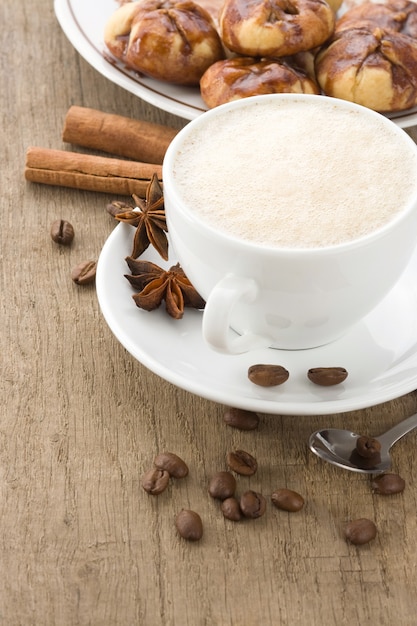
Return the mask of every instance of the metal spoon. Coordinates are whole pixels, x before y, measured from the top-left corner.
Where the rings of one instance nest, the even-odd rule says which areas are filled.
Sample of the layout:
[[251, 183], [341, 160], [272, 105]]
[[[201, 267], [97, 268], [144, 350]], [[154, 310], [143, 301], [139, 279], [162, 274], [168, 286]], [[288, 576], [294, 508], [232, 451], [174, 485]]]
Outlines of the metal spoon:
[[381, 436], [376, 437], [381, 445], [381, 449], [378, 458], [367, 459], [360, 456], [356, 450], [356, 442], [360, 435], [350, 431], [341, 429], [325, 429], [314, 432], [309, 439], [309, 446], [312, 452], [324, 460], [339, 467], [350, 471], [373, 474], [381, 473], [391, 468], [390, 448], [402, 437], [417, 427], [417, 413], [400, 422]]

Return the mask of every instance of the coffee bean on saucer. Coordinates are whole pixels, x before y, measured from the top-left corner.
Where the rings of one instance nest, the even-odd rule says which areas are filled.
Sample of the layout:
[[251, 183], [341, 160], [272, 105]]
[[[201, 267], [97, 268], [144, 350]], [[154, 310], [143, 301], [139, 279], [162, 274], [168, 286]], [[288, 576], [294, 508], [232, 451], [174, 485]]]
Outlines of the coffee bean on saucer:
[[234, 450], [236, 451], [229, 452], [227, 456], [227, 464], [232, 470], [241, 475], [250, 476], [256, 473], [258, 466], [256, 459], [252, 455], [247, 452], [243, 450]]
[[265, 513], [266, 509], [266, 500], [264, 496], [260, 493], [256, 492], [252, 490], [248, 490], [241, 495], [240, 502], [240, 508], [244, 516], [248, 518], [253, 518], [253, 519], [261, 517]]
[[349, 522], [345, 527], [344, 532], [345, 538], [351, 543], [355, 545], [362, 545], [367, 543], [375, 538], [377, 533], [377, 529], [375, 523], [371, 520], [364, 518], [360, 518]]
[[289, 377], [289, 373], [283, 366], [271, 364], [254, 364], [248, 368], [248, 377], [251, 382], [260, 386], [267, 387], [277, 386], [282, 384], [287, 381]]
[[348, 377], [348, 373], [346, 369], [342, 367], [317, 367], [315, 368], [309, 368], [307, 375], [309, 380], [315, 384], [322, 386], [331, 386], [339, 384], [344, 381]]
[[234, 428], [245, 431], [249, 431], [254, 430], [258, 427], [260, 419], [257, 413], [247, 410], [237, 408], [229, 407], [224, 414], [224, 420], [227, 425]]
[[403, 478], [397, 474], [393, 473], [384, 473], [376, 476], [371, 479], [371, 486], [374, 493], [382, 495], [390, 495], [400, 493], [404, 491], [405, 487], [405, 482]]
[[288, 512], [296, 512], [302, 509], [304, 505], [304, 500], [302, 496], [298, 493], [292, 490], [284, 488], [281, 488], [274, 491], [271, 496], [271, 500], [274, 505], [278, 508], [284, 510]]
[[189, 541], [197, 541], [201, 539], [203, 535], [203, 526], [201, 517], [195, 511], [183, 509], [177, 516], [175, 522], [176, 527], [181, 537]]
[[164, 470], [168, 471], [171, 477], [178, 478], [183, 478], [187, 476], [189, 471], [187, 464], [177, 455], [171, 452], [162, 452], [155, 457], [154, 462], [155, 467]]

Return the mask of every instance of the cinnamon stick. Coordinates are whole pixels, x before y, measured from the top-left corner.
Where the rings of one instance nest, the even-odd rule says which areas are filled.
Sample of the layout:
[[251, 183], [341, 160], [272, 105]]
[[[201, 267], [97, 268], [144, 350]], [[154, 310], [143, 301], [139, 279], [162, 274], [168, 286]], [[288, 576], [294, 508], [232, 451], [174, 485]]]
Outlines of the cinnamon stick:
[[137, 120], [118, 115], [105, 113], [94, 109], [76, 106], [72, 106], [68, 111], [65, 120], [62, 138], [66, 142], [76, 145], [102, 151], [111, 154], [125, 157], [143, 162], [162, 164], [167, 147], [179, 130], [173, 128], [145, 121]]
[[162, 165], [145, 163], [70, 152], [36, 147], [29, 147], [26, 156], [25, 178], [29, 181], [51, 185], [122, 195], [129, 195], [133, 193], [141, 197], [145, 197], [147, 187], [154, 172], [162, 181]]

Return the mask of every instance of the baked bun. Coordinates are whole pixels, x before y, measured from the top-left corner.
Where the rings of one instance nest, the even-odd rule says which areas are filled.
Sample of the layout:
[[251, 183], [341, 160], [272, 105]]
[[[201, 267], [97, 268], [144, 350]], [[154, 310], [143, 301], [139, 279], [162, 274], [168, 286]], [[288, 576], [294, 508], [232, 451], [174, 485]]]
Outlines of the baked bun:
[[220, 35], [226, 47], [237, 54], [255, 57], [278, 57], [292, 55], [301, 51], [310, 50], [323, 44], [333, 33], [335, 22], [335, 16], [334, 12], [325, 0], [245, 0], [226, 0], [220, 15]]
[[198, 85], [202, 75], [209, 66], [224, 57], [224, 49], [210, 14], [204, 9], [190, 0], [140, 0], [125, 4], [115, 11], [106, 25], [104, 36], [105, 43], [112, 54], [130, 68], [153, 78], [181, 85]]
[[318, 53], [315, 59], [315, 65], [317, 80], [323, 91], [327, 95], [351, 101], [381, 112], [401, 111], [417, 105], [417, 41], [407, 35], [370, 24], [368, 27], [349, 28], [336, 32], [334, 36]]
[[278, 93], [298, 93], [319, 94], [320, 90], [315, 81], [308, 76], [306, 72], [292, 64], [293, 59], [257, 59], [249, 57], [237, 57], [230, 59], [218, 61], [207, 69], [200, 82], [201, 96], [208, 107], [213, 108], [224, 103], [255, 95]]
[[365, 2], [349, 10], [337, 21], [335, 31], [339, 32], [353, 27], [358, 28], [372, 28], [372, 26], [378, 26], [384, 30], [388, 30], [410, 36], [417, 39], [417, 4], [409, 0], [390, 0], [384, 3]]

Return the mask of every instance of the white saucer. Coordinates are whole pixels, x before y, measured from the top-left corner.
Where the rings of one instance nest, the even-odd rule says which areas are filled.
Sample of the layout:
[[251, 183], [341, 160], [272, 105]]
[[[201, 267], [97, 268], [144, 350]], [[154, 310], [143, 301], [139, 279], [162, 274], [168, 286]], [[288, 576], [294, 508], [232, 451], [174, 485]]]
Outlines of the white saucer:
[[[215, 402], [264, 413], [294, 415], [332, 414], [355, 410], [385, 402], [417, 389], [417, 250], [399, 282], [379, 306], [343, 338], [327, 346], [304, 351], [288, 351], [264, 349], [241, 355], [230, 356], [217, 353], [205, 344], [201, 331], [202, 312], [187, 308], [182, 320], [174, 320], [167, 315], [163, 306], [156, 311], [148, 312], [137, 308], [132, 298], [134, 291], [124, 275], [130, 273], [124, 258], [131, 253], [134, 228], [121, 223], [113, 231], [102, 249], [97, 268], [96, 286], [99, 303], [107, 324], [120, 342], [134, 357], [155, 373], [179, 387]], [[281, 386], [267, 389], [255, 385], [247, 379], [248, 366], [256, 363], [273, 363], [285, 366], [291, 374], [289, 380]], [[328, 388], [316, 386], [308, 380], [306, 374], [310, 367], [342, 366], [348, 370], [349, 376], [343, 384]], [[166, 267], [177, 263], [174, 257], [166, 264], [151, 247], [140, 257]]]

